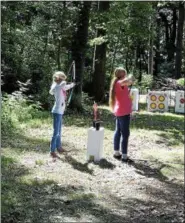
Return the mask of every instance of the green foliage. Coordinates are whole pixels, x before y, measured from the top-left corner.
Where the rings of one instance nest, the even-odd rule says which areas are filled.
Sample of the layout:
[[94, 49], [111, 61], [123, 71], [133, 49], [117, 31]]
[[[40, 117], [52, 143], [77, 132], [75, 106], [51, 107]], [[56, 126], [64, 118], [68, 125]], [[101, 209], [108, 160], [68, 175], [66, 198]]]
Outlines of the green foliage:
[[[48, 104], [47, 110], [51, 104], [51, 98], [48, 93], [51, 82], [51, 76], [54, 70], [62, 70], [67, 73], [68, 68], [72, 58], [72, 42], [79, 41], [75, 36], [80, 9], [84, 2], [67, 1], [55, 1], [51, 2], [33, 1], [14, 2], [2, 1], [2, 8], [2, 70], [4, 85], [2, 88], [3, 92], [11, 93], [17, 89], [16, 80], [24, 81], [31, 78], [32, 86], [29, 90], [29, 94], [33, 95], [35, 99], [43, 104]], [[100, 45], [106, 42], [107, 46], [107, 51], [105, 87], [105, 91], [109, 89], [110, 81], [110, 74], [118, 64], [122, 64], [129, 72], [139, 70], [143, 73], [148, 71], [148, 58], [150, 45], [152, 41], [154, 51], [159, 51], [159, 58], [154, 57], [154, 64], [158, 64], [158, 77], [160, 71], [160, 77], [173, 77], [174, 73], [174, 61], [168, 62], [168, 51], [173, 49], [173, 43], [167, 47], [167, 38], [164, 34], [166, 24], [170, 30], [168, 39], [172, 39], [173, 29], [173, 11], [175, 6], [178, 15], [178, 3], [156, 2], [142, 2], [110, 1], [110, 9], [105, 13], [99, 12], [98, 7], [98, 2], [93, 2], [90, 15], [87, 52], [85, 56], [85, 64], [83, 76], [83, 88], [87, 88], [91, 83], [94, 67], [95, 45]], [[103, 34], [97, 38], [97, 27], [106, 31], [106, 35]], [[141, 88], [150, 87], [150, 83], [143, 78]], [[182, 72], [184, 69], [184, 61], [182, 58]], [[86, 92], [90, 93], [90, 87]], [[157, 22], [159, 22], [159, 26], [157, 29]], [[167, 24], [162, 20], [166, 19]], [[157, 50], [157, 45], [161, 46]], [[159, 33], [159, 39], [156, 38]], [[178, 17], [176, 22], [178, 25]], [[184, 55], [184, 50], [181, 54]]]
[[2, 104], [1, 121], [1, 125], [2, 135], [6, 135], [13, 132], [16, 128], [16, 126], [20, 123], [25, 122], [31, 119], [37, 115], [37, 114], [42, 111], [39, 111], [40, 107], [39, 103], [35, 103], [27, 97], [20, 91], [18, 91], [11, 94], [7, 94], [3, 95], [2, 100]]
[[90, 46], [99, 45], [103, 44], [103, 43], [107, 42], [107, 39], [106, 38], [101, 36], [101, 37], [94, 38], [94, 39], [89, 42]]
[[174, 69], [174, 62], [165, 62], [161, 64], [159, 68], [160, 72], [160, 77], [164, 77], [164, 78], [168, 77], [172, 77], [172, 76]]
[[137, 87], [142, 91], [147, 89], [148, 87], [150, 89], [152, 86], [153, 80], [153, 76], [149, 74], [143, 74], [142, 77], [141, 83], [138, 83], [138, 81], [136, 81], [135, 86]]
[[7, 134], [12, 132], [13, 128], [15, 127], [14, 124], [14, 123], [10, 115], [10, 111], [11, 107], [9, 103], [6, 102], [6, 99], [5, 101], [3, 97], [2, 101], [1, 116], [1, 131], [2, 135], [7, 135]]
[[177, 80], [177, 84], [182, 85], [180, 86], [185, 86], [185, 78], [181, 78]]
[[[76, 22], [77, 9], [72, 2], [67, 3], [67, 8], [66, 3], [62, 2], [2, 2], [2, 29], [3, 33], [2, 40], [2, 70], [4, 82], [3, 91], [11, 93], [17, 89], [16, 80], [24, 81], [30, 78], [33, 85], [30, 89], [29, 93], [33, 95], [36, 99], [44, 104], [48, 99], [48, 90], [51, 83], [51, 76], [54, 70], [62, 69], [66, 72], [69, 54], [69, 48], [72, 39], [74, 28], [72, 28]], [[15, 82], [10, 84], [10, 75], [13, 75]]]

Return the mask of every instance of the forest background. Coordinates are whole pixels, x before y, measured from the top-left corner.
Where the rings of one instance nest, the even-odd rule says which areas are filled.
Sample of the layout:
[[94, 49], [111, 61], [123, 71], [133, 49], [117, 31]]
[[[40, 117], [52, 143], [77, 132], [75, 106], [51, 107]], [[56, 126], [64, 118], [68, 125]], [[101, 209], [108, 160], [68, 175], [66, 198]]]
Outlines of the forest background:
[[[129, 74], [133, 74], [136, 80], [135, 85], [140, 91], [140, 93], [146, 93], [148, 89], [183, 89], [184, 83], [185, 65], [183, 39], [184, 39], [184, 1], [174, 2], [171, 1], [167, 2], [143, 2], [99, 1], [35, 1], [31, 2], [27, 1], [6, 2], [1, 2], [2, 22], [1, 59], [2, 81], [2, 92], [10, 94], [21, 89], [29, 99], [33, 98], [35, 102], [39, 102], [42, 108], [49, 110], [53, 103], [53, 99], [49, 94], [49, 90], [52, 80], [52, 73], [57, 70], [62, 70], [67, 74], [72, 61], [76, 61], [76, 81], [80, 83], [75, 89], [70, 106], [81, 111], [83, 107], [83, 99], [91, 97], [98, 102], [107, 102], [107, 96], [113, 71], [118, 66], [122, 66], [126, 68]], [[71, 81], [71, 77], [69, 73], [67, 81]]]

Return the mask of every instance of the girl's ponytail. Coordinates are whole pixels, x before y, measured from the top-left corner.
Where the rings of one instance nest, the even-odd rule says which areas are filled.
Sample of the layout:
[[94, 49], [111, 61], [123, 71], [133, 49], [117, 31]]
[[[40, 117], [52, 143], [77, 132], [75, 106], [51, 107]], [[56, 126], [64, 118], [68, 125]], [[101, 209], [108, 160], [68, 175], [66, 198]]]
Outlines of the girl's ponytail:
[[115, 84], [117, 80], [117, 79], [118, 78], [114, 77], [111, 82], [109, 96], [109, 105], [111, 109], [112, 110], [113, 110], [115, 102]]
[[109, 105], [112, 111], [113, 111], [113, 110], [115, 103], [115, 85], [117, 81], [123, 77], [123, 72], [125, 77], [127, 74], [126, 70], [124, 68], [120, 67], [119, 67], [117, 68], [116, 68], [114, 72], [114, 76], [111, 82], [109, 96]]

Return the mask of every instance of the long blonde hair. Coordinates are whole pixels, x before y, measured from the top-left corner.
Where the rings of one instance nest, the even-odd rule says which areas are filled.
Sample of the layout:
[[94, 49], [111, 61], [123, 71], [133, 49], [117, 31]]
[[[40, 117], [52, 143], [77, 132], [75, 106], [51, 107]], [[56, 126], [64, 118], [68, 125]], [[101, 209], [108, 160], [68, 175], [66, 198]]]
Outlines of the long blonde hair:
[[126, 70], [124, 68], [120, 67], [119, 67], [115, 69], [114, 72], [110, 87], [109, 96], [109, 105], [111, 109], [112, 110], [113, 110], [115, 102], [115, 83], [123, 77], [122, 73], [124, 72], [124, 76], [128, 75], [127, 74]]

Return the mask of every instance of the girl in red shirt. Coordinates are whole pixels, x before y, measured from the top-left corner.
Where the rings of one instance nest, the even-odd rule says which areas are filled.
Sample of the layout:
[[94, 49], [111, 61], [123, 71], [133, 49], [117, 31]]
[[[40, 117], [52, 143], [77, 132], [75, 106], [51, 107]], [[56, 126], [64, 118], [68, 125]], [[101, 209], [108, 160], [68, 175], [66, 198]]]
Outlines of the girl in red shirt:
[[[125, 162], [132, 161], [128, 158], [127, 154], [128, 146], [128, 141], [130, 133], [130, 115], [132, 111], [132, 102], [130, 96], [130, 92], [128, 86], [132, 85], [133, 81], [132, 78], [127, 77], [127, 73], [125, 69], [120, 67], [115, 69], [113, 79], [111, 83], [110, 89], [109, 104], [112, 110], [112, 111], [116, 117], [116, 126], [114, 136], [114, 157], [120, 159], [122, 156], [122, 161]], [[122, 137], [121, 145], [121, 149], [122, 155], [120, 152], [120, 145], [121, 135]]]

